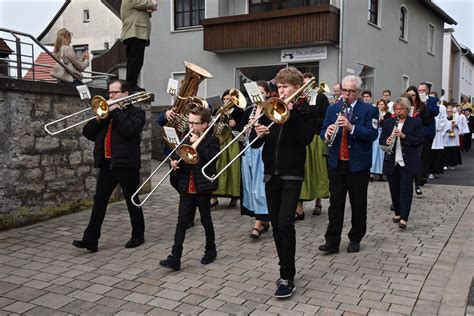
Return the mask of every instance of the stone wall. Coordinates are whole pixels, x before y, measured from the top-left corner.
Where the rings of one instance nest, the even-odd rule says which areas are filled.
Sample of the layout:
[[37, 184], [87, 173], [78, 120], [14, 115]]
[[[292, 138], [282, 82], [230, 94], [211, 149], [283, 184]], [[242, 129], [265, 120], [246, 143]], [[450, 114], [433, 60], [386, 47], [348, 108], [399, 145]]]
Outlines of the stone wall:
[[165, 158], [163, 152], [163, 142], [164, 132], [163, 128], [156, 123], [160, 113], [166, 111], [172, 107], [170, 106], [151, 106], [151, 120], [152, 128], [151, 126], [152, 136], [152, 159], [161, 161]]
[[[0, 104], [2, 115], [0, 122], [0, 158], [3, 163], [0, 168], [0, 230], [32, 223], [89, 207], [92, 203], [95, 189], [97, 171], [93, 167], [93, 144], [81, 135], [82, 125], [52, 137], [44, 131], [44, 124], [89, 106], [80, 99], [74, 86], [25, 81], [0, 78]], [[138, 105], [147, 111], [147, 122], [142, 137], [142, 161], [141, 178], [145, 179], [150, 174], [151, 164], [151, 150], [150, 103], [143, 103]], [[92, 112], [88, 111], [69, 120], [68, 125], [79, 120], [93, 116]], [[106, 90], [92, 89], [91, 95], [106, 94]], [[113, 195], [112, 200], [122, 199], [118, 189]]]

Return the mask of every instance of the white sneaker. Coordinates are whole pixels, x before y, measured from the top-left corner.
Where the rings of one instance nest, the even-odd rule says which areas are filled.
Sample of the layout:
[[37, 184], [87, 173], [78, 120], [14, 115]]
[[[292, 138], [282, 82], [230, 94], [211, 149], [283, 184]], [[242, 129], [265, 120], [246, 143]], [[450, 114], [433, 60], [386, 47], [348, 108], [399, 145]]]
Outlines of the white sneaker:
[[448, 170], [448, 167], [444, 166], [446, 167], [443, 167], [443, 170], [446, 171]]
[[435, 179], [434, 175], [432, 174], [428, 174], [428, 179]]

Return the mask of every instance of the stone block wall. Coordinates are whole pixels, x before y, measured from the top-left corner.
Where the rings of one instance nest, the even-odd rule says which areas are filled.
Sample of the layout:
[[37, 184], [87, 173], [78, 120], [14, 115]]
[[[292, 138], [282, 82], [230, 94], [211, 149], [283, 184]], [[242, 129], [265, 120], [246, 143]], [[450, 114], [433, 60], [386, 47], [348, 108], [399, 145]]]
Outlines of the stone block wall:
[[[74, 86], [6, 79], [0, 78], [0, 104], [2, 115], [0, 122], [0, 158], [2, 162], [0, 169], [0, 230], [12, 227], [20, 226], [90, 207], [94, 197], [97, 170], [93, 168], [93, 143], [82, 136], [82, 125], [52, 137], [44, 131], [44, 124], [85, 108], [89, 106], [80, 99]], [[149, 176], [151, 167], [151, 150], [150, 103], [142, 103], [138, 105], [147, 112], [147, 121], [142, 137], [142, 163], [141, 176], [142, 180]], [[83, 114], [70, 119], [67, 123], [69, 125], [80, 120], [94, 116], [90, 110]], [[106, 94], [106, 90], [92, 89], [91, 95]], [[116, 190], [111, 200], [117, 200], [122, 198], [120, 190]], [[143, 191], [149, 191], [149, 186]]]
[[163, 143], [164, 131], [162, 127], [157, 124], [157, 120], [160, 113], [164, 112], [171, 108], [171, 106], [151, 106], [151, 120], [152, 128], [151, 126], [152, 136], [152, 159], [162, 161], [165, 157], [163, 153]]

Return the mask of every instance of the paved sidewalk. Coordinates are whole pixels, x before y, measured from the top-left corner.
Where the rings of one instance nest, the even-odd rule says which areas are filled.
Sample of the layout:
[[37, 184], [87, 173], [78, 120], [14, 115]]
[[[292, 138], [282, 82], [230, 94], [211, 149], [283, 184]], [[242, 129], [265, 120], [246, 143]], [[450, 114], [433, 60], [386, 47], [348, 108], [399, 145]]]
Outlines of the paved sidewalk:
[[311, 216], [311, 203], [305, 204], [308, 209], [306, 220], [297, 223], [297, 291], [290, 300], [277, 300], [272, 297], [278, 275], [277, 257], [271, 234], [264, 234], [260, 240], [254, 241], [247, 237], [252, 227], [252, 219], [240, 216], [239, 208], [225, 209], [228, 199], [221, 200], [221, 206], [212, 214], [217, 236], [218, 260], [206, 266], [199, 263], [203, 252], [204, 231], [199, 224], [188, 230], [181, 271], [176, 273], [160, 267], [157, 262], [169, 254], [177, 218], [177, 193], [168, 185], [155, 194], [145, 209], [146, 244], [134, 249], [123, 248], [130, 235], [130, 222], [124, 201], [110, 205], [104, 224], [98, 252], [94, 254], [74, 248], [71, 244], [73, 239], [80, 239], [91, 211], [84, 211], [30, 226], [0, 233], [0, 315], [54, 315], [73, 314], [96, 315], [178, 315], [227, 315], [231, 314], [272, 315], [339, 315], [367, 314], [372, 315], [412, 314], [421, 315], [464, 315], [469, 288], [474, 274], [474, 212], [473, 187], [448, 185], [425, 185], [423, 198], [415, 198], [407, 231], [401, 231], [391, 220], [388, 186], [386, 182], [372, 182], [369, 187], [368, 231], [358, 254], [346, 253], [349, 219], [347, 215], [340, 254], [324, 255], [316, 249], [322, 242], [327, 223], [327, 201], [323, 201], [324, 210], [322, 216]]

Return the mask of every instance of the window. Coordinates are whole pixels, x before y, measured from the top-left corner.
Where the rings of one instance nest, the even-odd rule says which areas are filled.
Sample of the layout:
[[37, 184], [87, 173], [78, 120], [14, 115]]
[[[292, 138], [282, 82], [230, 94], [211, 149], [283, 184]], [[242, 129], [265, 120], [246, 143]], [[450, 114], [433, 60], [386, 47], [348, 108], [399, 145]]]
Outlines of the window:
[[83, 13], [83, 22], [86, 23], [90, 21], [90, 15], [89, 10], [84, 10]]
[[175, 29], [198, 26], [200, 25], [205, 16], [205, 0], [174, 0], [174, 21]]
[[409, 76], [407, 75], [403, 75], [402, 78], [402, 91], [406, 91], [406, 90], [409, 86]]
[[82, 56], [84, 52], [84, 51], [88, 50], [88, 46], [87, 44], [85, 45], [74, 45], [73, 48], [77, 56], [82, 60]]
[[427, 52], [433, 55], [434, 55], [435, 51], [435, 27], [433, 24], [429, 24], [428, 29], [428, 37], [427, 48]]
[[379, 1], [377, 0], [369, 0], [369, 22], [375, 25], [378, 25], [379, 22], [378, 19]]
[[107, 50], [109, 49], [109, 42], [104, 42], [104, 49]]
[[362, 82], [361, 91], [366, 90], [372, 91], [372, 95], [374, 92], [375, 72], [375, 68], [362, 64], [357, 63], [356, 66], [356, 70], [355, 75], [358, 75], [362, 80]]
[[319, 6], [329, 4], [330, 0], [249, 0], [249, 13], [265, 12], [286, 9], [297, 8], [302, 7]]
[[400, 39], [407, 41], [407, 22], [408, 14], [407, 9], [405, 6], [401, 6], [400, 9]]

